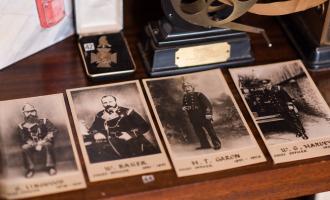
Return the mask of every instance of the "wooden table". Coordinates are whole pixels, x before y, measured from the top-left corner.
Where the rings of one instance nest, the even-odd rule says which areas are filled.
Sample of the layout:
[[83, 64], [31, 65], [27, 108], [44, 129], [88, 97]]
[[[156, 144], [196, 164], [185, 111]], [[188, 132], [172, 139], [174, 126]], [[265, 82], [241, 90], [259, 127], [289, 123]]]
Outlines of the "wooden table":
[[[280, 199], [296, 197], [330, 190], [330, 156], [289, 163], [274, 165], [255, 127], [226, 70], [224, 70], [225, 75], [236, 98], [257, 140], [268, 160], [266, 163], [202, 175], [180, 178], [176, 177], [174, 170], [152, 173], [155, 177], [155, 182], [143, 184], [140, 176], [124, 178], [94, 183], [88, 183], [88, 189], [40, 197], [34, 199], [96, 199], [100, 198], [127, 199]], [[0, 100], [4, 100], [57, 93], [64, 93], [66, 89], [98, 84], [87, 79], [80, 59], [75, 36], [68, 39], [0, 71]], [[273, 43], [273, 48], [268, 48], [261, 35], [251, 35], [253, 51], [256, 59], [255, 64], [262, 64], [297, 59], [298, 55], [284, 34], [276, 19], [268, 17], [262, 17], [246, 15], [242, 20], [246, 23], [265, 28]], [[142, 61], [137, 50], [136, 44], [139, 40], [139, 34], [143, 31], [143, 26], [149, 19], [156, 19], [162, 14], [155, 0], [147, 0], [143, 1], [125, 1], [125, 32], [138, 70], [133, 76], [118, 80], [109, 80], [102, 83], [108, 83], [142, 78], [147, 77]], [[330, 104], [330, 70], [325, 70], [321, 72], [311, 72], [312, 76], [326, 100]], [[72, 127], [74, 122], [69, 114]], [[77, 147], [79, 142], [75, 136]], [[82, 162], [81, 152], [80, 157]]]

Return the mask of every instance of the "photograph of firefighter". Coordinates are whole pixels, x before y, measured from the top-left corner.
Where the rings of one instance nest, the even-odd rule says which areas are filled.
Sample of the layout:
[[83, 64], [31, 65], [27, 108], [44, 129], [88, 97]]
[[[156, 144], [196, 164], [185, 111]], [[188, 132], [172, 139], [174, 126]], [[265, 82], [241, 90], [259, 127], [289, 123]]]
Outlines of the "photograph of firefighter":
[[230, 69], [230, 72], [239, 91], [246, 103], [254, 120], [260, 129], [265, 139], [267, 144], [273, 145], [307, 140], [329, 136], [330, 124], [330, 115], [329, 108], [305, 70], [303, 64], [299, 61], [291, 61], [282, 63], [253, 67]]
[[111, 86], [105, 86], [94, 88], [82, 88], [70, 92], [77, 114], [79, 126], [84, 139], [84, 143], [90, 163], [97, 163], [149, 155], [161, 153], [160, 151], [152, 129], [151, 130], [150, 122], [147, 116], [147, 112], [140, 99], [139, 92], [135, 83], [122, 84]]
[[[3, 179], [13, 184], [24, 184], [43, 183], [52, 180], [64, 180], [62, 184], [67, 184], [67, 189], [84, 187], [84, 179], [76, 150], [74, 144], [63, 96], [62, 94], [55, 94], [43, 96], [33, 97], [3, 101], [0, 101], [0, 107], [2, 114], [0, 120], [1, 161], [0, 161]], [[48, 188], [49, 192], [43, 191], [32, 191], [29, 195], [44, 193], [52, 193], [63, 189]], [[80, 185], [73, 186], [72, 181], [77, 181]], [[63, 179], [69, 178], [67, 181]]]
[[110, 145], [103, 145], [103, 148], [96, 148], [97, 152], [90, 149], [90, 159], [97, 161], [111, 160], [127, 158], [152, 154], [159, 153], [159, 150], [143, 136], [151, 129], [149, 125], [140, 114], [133, 109], [120, 106], [117, 103], [117, 98], [111, 95], [107, 95], [100, 98], [100, 102], [103, 105], [104, 109], [98, 112], [88, 132], [93, 138], [98, 147], [104, 142]]
[[155, 111], [163, 128], [166, 137], [174, 154], [179, 157], [198, 155], [209, 154], [241, 148], [254, 145], [234, 103], [230, 92], [220, 71], [218, 70], [212, 70], [203, 72], [189, 74], [169, 77], [152, 79], [145, 80], [145, 86], [151, 102], [154, 106]]
[[170, 169], [171, 167], [159, 137], [143, 94], [139, 81], [128, 81], [117, 83], [70, 89], [67, 92], [68, 97], [82, 152], [89, 179], [92, 182], [136, 175], [148, 173]]

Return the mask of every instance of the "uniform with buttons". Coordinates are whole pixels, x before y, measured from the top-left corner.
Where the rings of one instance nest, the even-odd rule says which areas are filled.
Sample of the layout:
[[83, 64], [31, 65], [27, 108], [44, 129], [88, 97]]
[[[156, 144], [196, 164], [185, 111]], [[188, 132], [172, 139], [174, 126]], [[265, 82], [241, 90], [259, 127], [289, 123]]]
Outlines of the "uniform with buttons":
[[[106, 140], [102, 143], [98, 144], [94, 140], [94, 144], [87, 147], [88, 152], [90, 160], [92, 163], [133, 157], [158, 153], [161, 151], [156, 147], [143, 136], [150, 130], [150, 126], [135, 110], [119, 106], [117, 110], [113, 112], [108, 112], [105, 110], [98, 112], [92, 125], [89, 130], [90, 136], [100, 133], [105, 136]], [[126, 141], [120, 138], [123, 132], [128, 133], [132, 138]]]
[[212, 124], [212, 105], [208, 99], [203, 93], [199, 92], [195, 92], [191, 84], [184, 83], [182, 88], [186, 91], [183, 97], [183, 109], [188, 115], [195, 132], [199, 140], [201, 146], [196, 149], [206, 149], [211, 148], [210, 142], [208, 141], [207, 136], [208, 135], [212, 142], [214, 149], [221, 149], [221, 143], [219, 139], [216, 134]]

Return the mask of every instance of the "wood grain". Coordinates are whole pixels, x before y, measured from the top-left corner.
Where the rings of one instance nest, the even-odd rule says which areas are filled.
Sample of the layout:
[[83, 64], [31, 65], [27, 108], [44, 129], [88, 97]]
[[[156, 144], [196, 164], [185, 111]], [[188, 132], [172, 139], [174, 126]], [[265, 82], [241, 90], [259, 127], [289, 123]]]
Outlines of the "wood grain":
[[[156, 177], [155, 183], [143, 184], [140, 176], [136, 176], [95, 183], [89, 183], [86, 190], [75, 191], [47, 196], [47, 200], [58, 199], [194, 199], [284, 199], [330, 190], [330, 156], [289, 163], [274, 165], [271, 160], [262, 141], [235, 88], [227, 70], [224, 70], [225, 77], [257, 140], [269, 162], [224, 171], [182, 178], [177, 178], [173, 170], [166, 171], [152, 174]], [[102, 82], [91, 82], [84, 73], [77, 46], [76, 35], [0, 71], [0, 100], [4, 100], [57, 93], [64, 93], [66, 89], [129, 80], [145, 78], [147, 75], [136, 47], [147, 20], [156, 19], [161, 16], [161, 12], [159, 2], [154, 0], [146, 0], [142, 1], [125, 1], [125, 34], [127, 38], [138, 70], [133, 76], [120, 79], [109, 79]], [[298, 55], [284, 34], [275, 18], [247, 15], [241, 20], [245, 23], [265, 28], [274, 46], [269, 49], [260, 35], [251, 34], [252, 47], [256, 61], [250, 65], [278, 62], [297, 59]], [[311, 72], [312, 76], [326, 100], [330, 104], [330, 70], [325, 70], [321, 72]], [[43, 200], [45, 197], [33, 198]], [[71, 124], [73, 128], [72, 119], [70, 115]]]

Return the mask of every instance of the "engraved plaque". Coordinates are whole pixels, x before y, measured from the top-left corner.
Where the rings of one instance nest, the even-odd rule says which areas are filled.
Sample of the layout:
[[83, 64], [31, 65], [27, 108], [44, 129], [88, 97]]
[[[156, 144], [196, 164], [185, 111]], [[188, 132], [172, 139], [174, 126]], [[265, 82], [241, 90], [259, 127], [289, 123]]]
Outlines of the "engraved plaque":
[[180, 48], [175, 54], [175, 64], [179, 67], [187, 67], [206, 64], [211, 63], [215, 63], [227, 61], [230, 57], [230, 52], [231, 46], [226, 42], [224, 43], [217, 43], [197, 46], [191, 47]]

